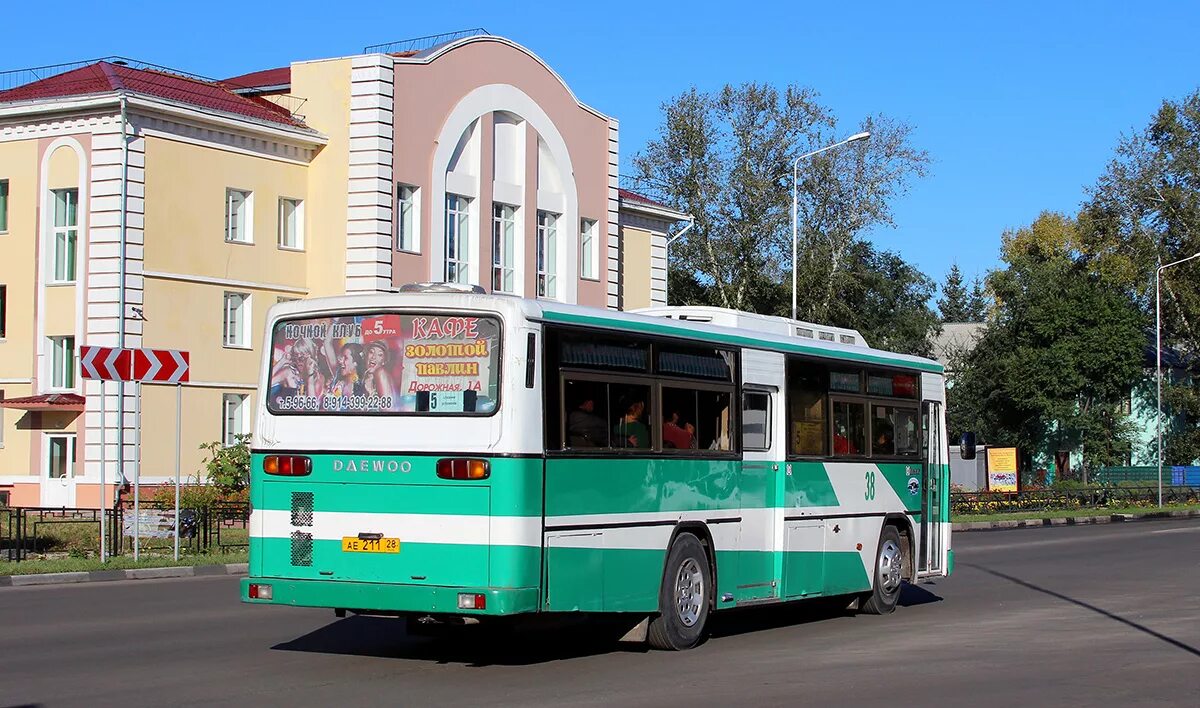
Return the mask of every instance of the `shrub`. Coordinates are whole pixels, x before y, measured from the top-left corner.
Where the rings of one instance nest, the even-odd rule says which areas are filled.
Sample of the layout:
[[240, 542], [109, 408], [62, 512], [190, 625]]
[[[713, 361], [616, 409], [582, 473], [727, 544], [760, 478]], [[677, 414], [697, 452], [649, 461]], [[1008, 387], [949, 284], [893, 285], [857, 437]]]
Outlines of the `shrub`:
[[200, 445], [200, 449], [209, 453], [204, 462], [207, 472], [207, 481], [223, 494], [231, 494], [240, 492], [248, 487], [250, 470], [250, 453], [248, 443], [249, 435], [239, 435], [234, 446], [225, 446], [220, 440]]

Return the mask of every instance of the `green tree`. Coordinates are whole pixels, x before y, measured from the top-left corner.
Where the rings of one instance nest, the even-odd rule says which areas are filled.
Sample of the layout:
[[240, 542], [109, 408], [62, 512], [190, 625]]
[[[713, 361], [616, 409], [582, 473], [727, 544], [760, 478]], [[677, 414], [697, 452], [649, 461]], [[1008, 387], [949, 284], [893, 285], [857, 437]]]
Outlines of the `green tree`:
[[835, 293], [825, 320], [828, 324], [857, 329], [873, 347], [926, 357], [933, 356], [932, 338], [941, 330], [938, 316], [929, 305], [935, 289], [933, 280], [893, 252], [876, 250], [870, 243], [857, 242], [849, 252], [843, 277], [838, 278]]
[[938, 301], [938, 309], [942, 322], [968, 322], [972, 321], [970, 313], [970, 301], [968, 293], [964, 285], [962, 274], [957, 264], [953, 264], [947, 274], [941, 288], [941, 295]]
[[[768, 85], [748, 83], [707, 93], [693, 89], [664, 104], [664, 118], [656, 137], [632, 160], [638, 188], [695, 217], [695, 227], [671, 249], [670, 279], [673, 304], [705, 304], [780, 315], [791, 313], [791, 214], [792, 160], [810, 149], [832, 143], [845, 132], [812, 90], [792, 85], [781, 90]], [[911, 128], [878, 115], [858, 126], [873, 133], [871, 140], [824, 153], [800, 163], [799, 215], [801, 256], [796, 284], [802, 318], [836, 325], [839, 318], [861, 329], [861, 319], [846, 314], [843, 293], [860, 291], [866, 266], [894, 266], [865, 245], [860, 234], [872, 227], [891, 224], [891, 203], [906, 191], [910, 180], [925, 173], [929, 156], [910, 145]], [[898, 308], [900, 313], [928, 308], [925, 300]], [[903, 293], [920, 296], [924, 288], [900, 288]]]
[[[1130, 291], [1148, 318], [1154, 315], [1154, 275], [1157, 267], [1200, 252], [1200, 90], [1178, 101], [1164, 101], [1146, 128], [1123, 139], [1117, 147], [1116, 154], [1093, 189], [1080, 217], [1082, 249], [1092, 271]], [[1164, 348], [1193, 357], [1200, 352], [1200, 263], [1193, 262], [1163, 272], [1162, 295]], [[1168, 429], [1166, 448], [1168, 463], [1186, 464], [1200, 458], [1200, 372], [1193, 370], [1191, 377], [1183, 377], [1164, 391], [1164, 402], [1173, 423]], [[1154, 386], [1142, 388], [1149, 406], [1155, 405]]]
[[1132, 387], [1141, 379], [1146, 320], [1126, 291], [1092, 272], [1082, 251], [1076, 221], [1057, 214], [1044, 213], [1029, 227], [1005, 234], [1002, 249], [1003, 267], [990, 274], [987, 282], [995, 300], [994, 316], [973, 350], [964, 357], [949, 395], [950, 429], [956, 435], [965, 430], [977, 431], [988, 444], [1011, 445], [1049, 458], [1057, 450], [1082, 448], [1085, 466], [1122, 463], [1129, 450], [1132, 431], [1121, 408]]
[[973, 279], [971, 291], [967, 301], [966, 315], [967, 319], [963, 321], [978, 323], [986, 321], [988, 306], [988, 299], [983, 281], [978, 276]]

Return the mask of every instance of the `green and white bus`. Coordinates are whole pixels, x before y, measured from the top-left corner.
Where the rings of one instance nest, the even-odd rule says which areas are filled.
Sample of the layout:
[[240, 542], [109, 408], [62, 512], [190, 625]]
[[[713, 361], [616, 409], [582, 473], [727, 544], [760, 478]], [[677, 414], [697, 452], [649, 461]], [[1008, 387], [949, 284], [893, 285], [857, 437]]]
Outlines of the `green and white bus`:
[[714, 308], [670, 307], [627, 313], [467, 291], [455, 286], [409, 286], [400, 292], [289, 302], [271, 308], [253, 438], [249, 577], [240, 583], [243, 601], [447, 621], [555, 613], [625, 613], [657, 648], [686, 649], [700, 641], [711, 611], [837, 595], [873, 614], [893, 611], [904, 580], [948, 575], [952, 568], [942, 366], [930, 360], [871, 349], [856, 331]]

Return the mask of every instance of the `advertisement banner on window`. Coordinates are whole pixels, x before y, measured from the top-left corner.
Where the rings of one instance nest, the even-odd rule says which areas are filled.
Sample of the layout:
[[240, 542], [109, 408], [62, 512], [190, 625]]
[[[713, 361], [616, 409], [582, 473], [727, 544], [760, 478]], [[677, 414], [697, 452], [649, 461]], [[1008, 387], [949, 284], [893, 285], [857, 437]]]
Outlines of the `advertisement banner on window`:
[[987, 453], [988, 470], [987, 471], [988, 491], [1017, 493], [1018, 487], [1017, 448], [988, 448]]
[[380, 314], [293, 320], [277, 323], [272, 338], [272, 361], [267, 408], [273, 412], [348, 413], [488, 413], [495, 409], [498, 393], [500, 323], [492, 317]]

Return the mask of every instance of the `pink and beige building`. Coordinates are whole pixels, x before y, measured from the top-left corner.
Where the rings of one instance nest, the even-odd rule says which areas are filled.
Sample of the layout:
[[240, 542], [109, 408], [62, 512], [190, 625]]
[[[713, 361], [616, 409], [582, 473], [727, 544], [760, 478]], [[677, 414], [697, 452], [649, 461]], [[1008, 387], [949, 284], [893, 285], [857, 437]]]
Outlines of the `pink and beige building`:
[[139, 463], [143, 484], [168, 481], [175, 471], [175, 388], [166, 384], [123, 388], [81, 379], [77, 352], [82, 345], [183, 349], [191, 353], [191, 380], [182, 388], [182, 463], [185, 481], [203, 468], [200, 444], [248, 433], [267, 309], [282, 300], [337, 294], [390, 291], [407, 282], [451, 281], [520, 295], [622, 310], [666, 303], [666, 242], [687, 216], [618, 186], [618, 121], [580, 102], [562, 78], [532, 52], [505, 38], [477, 34], [419, 49], [307, 61], [217, 81], [130, 61], [110, 60], [0, 75], [0, 400], [0, 501], [23, 506], [98, 506], [103, 458], [109, 499]]

